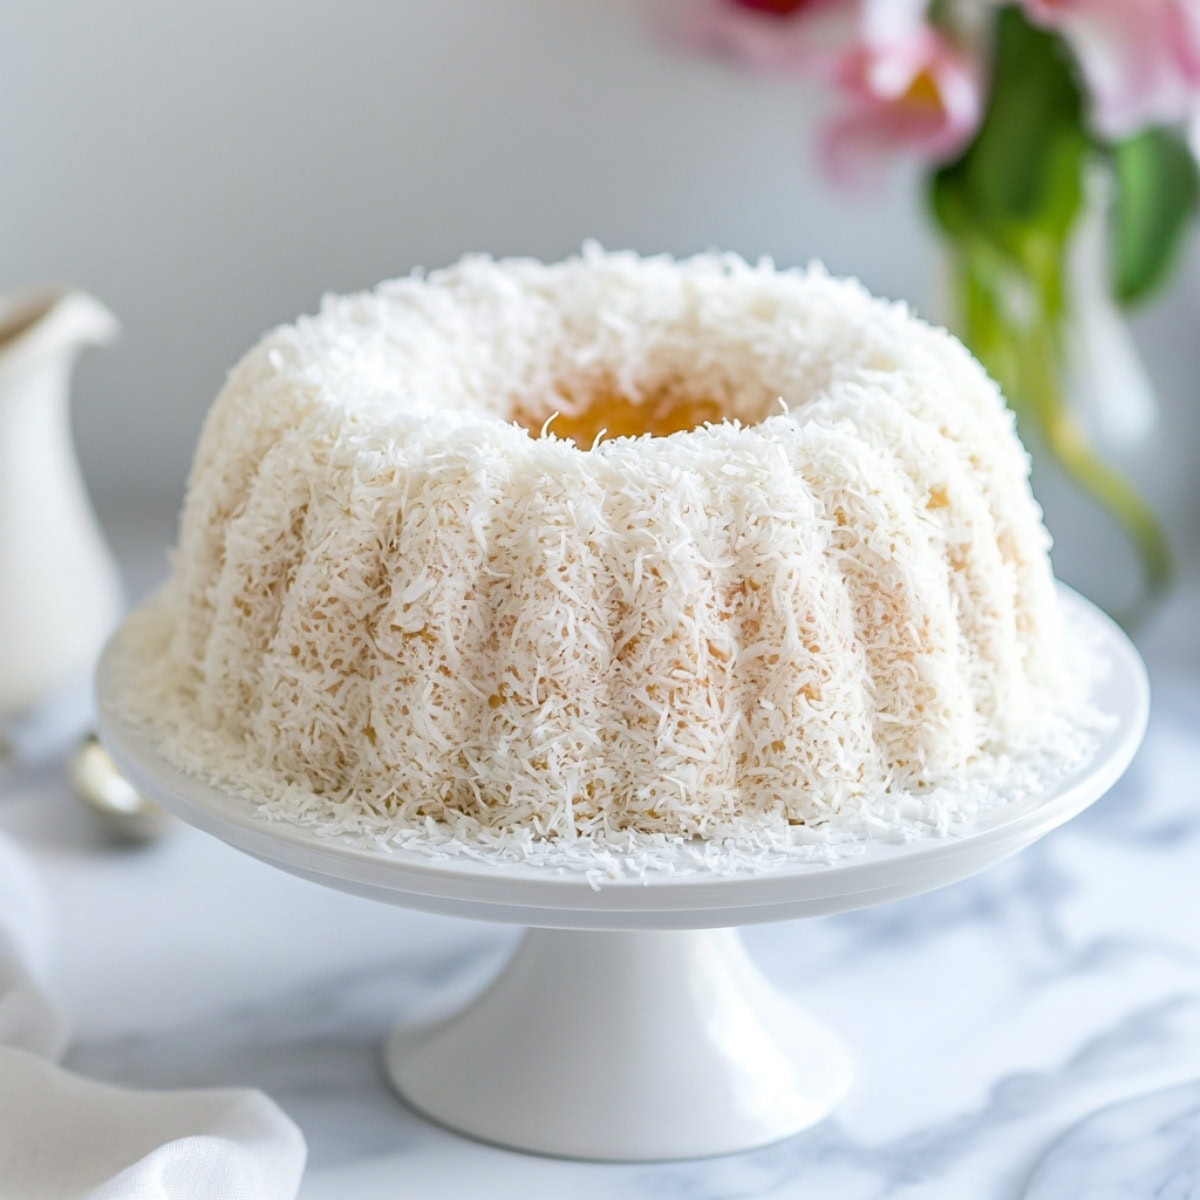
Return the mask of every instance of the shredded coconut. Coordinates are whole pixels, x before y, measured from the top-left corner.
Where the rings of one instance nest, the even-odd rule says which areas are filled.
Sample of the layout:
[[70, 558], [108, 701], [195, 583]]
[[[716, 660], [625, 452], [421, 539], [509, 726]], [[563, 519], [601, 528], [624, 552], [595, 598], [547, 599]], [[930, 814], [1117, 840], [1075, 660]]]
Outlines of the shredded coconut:
[[237, 366], [209, 416], [193, 465], [173, 574], [157, 603], [131, 619], [125, 637], [142, 666], [125, 707], [158, 730], [171, 761], [260, 805], [267, 815], [386, 844], [614, 869], [629, 855], [646, 864], [686, 844], [698, 862], [755, 860], [774, 852], [829, 857], [861, 838], [946, 829], [979, 808], [1000, 778], [1009, 797], [1031, 792], [1085, 753], [1077, 675], [1068, 670], [1044, 527], [1028, 486], [1028, 462], [997, 389], [957, 340], [847, 281], [709, 254], [682, 262], [588, 249], [560, 264], [470, 258], [447, 270], [382, 285], [373, 294], [326, 298], [319, 315], [274, 331]]

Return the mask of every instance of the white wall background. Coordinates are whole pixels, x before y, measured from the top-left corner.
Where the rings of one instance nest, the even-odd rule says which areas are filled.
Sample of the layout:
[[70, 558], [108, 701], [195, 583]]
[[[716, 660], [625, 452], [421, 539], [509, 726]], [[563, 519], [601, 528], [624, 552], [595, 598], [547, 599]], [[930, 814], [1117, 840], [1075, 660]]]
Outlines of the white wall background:
[[[266, 327], [313, 308], [323, 290], [352, 290], [421, 265], [438, 266], [469, 250], [560, 256], [592, 236], [610, 246], [681, 253], [716, 246], [789, 263], [821, 256], [835, 272], [859, 274], [873, 289], [936, 309], [938, 262], [910, 168], [894, 170], [871, 194], [833, 192], [816, 174], [811, 151], [818, 99], [790, 82], [760, 79], [666, 50], [651, 37], [645, 0], [132, 0], [7, 0], [0, 12], [0, 291], [51, 278], [78, 281], [114, 307], [126, 329], [119, 346], [84, 360], [76, 383], [75, 420], [81, 458], [101, 512], [112, 523], [133, 507], [173, 521], [199, 422], [230, 364]], [[1200, 514], [1198, 399], [1200, 266], [1193, 262], [1168, 300], [1138, 324], [1164, 399], [1166, 435], [1131, 459], [1130, 466], [1167, 513], [1186, 558]], [[1096, 591], [1129, 570], [1118, 538], [1050, 479], [1041, 482], [1064, 573]]]

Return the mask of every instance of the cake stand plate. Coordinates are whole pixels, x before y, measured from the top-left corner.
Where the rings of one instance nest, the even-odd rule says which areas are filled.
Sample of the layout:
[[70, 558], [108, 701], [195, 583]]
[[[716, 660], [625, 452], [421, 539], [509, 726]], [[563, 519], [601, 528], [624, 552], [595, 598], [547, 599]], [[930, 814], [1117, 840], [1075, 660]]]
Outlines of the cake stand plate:
[[153, 738], [124, 719], [113, 701], [137, 674], [117, 635], [103, 654], [96, 682], [101, 736], [117, 763], [138, 788], [190, 823], [275, 866], [346, 892], [436, 913], [523, 925], [528, 932], [499, 976], [468, 1004], [402, 1023], [388, 1041], [384, 1054], [391, 1079], [412, 1106], [447, 1126], [492, 1143], [557, 1156], [626, 1161], [697, 1157], [751, 1149], [797, 1133], [829, 1115], [850, 1086], [850, 1059], [835, 1035], [798, 1010], [756, 971], [732, 926], [847, 911], [925, 892], [973, 875], [1026, 847], [1101, 798], [1128, 766], [1144, 732], [1150, 698], [1145, 671], [1132, 645], [1106, 615], [1064, 588], [1068, 621], [1085, 630], [1104, 669], [1092, 701], [1113, 719], [1090, 763], [1047, 795], [994, 808], [962, 835], [900, 843], [874, 842], [831, 864], [797, 862], [730, 876], [697, 870], [602, 880], [549, 867], [368, 847], [323, 835], [311, 828], [265, 820], [243, 801], [182, 773], [164, 759]]

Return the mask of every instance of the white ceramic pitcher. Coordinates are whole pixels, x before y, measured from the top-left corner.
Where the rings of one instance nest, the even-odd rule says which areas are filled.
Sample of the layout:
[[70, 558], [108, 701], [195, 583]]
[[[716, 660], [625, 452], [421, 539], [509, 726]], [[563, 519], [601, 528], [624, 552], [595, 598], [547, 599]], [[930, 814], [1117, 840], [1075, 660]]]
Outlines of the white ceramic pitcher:
[[122, 609], [119, 579], [85, 491], [71, 440], [68, 401], [70, 375], [78, 352], [86, 346], [109, 343], [117, 332], [117, 321], [103, 305], [84, 293], [60, 288], [0, 297], [0, 718], [30, 712], [52, 698], [57, 690], [88, 670]]

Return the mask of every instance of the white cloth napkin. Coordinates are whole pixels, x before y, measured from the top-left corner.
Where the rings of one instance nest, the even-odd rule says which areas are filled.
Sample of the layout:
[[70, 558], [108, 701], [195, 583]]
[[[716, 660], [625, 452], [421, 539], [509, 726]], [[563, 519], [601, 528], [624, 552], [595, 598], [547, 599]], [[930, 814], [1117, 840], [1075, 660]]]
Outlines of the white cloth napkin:
[[11, 841], [0, 834], [0, 1196], [5, 1200], [295, 1200], [307, 1153], [301, 1131], [262, 1093], [246, 1089], [156, 1092], [128, 1090], [84, 1079], [53, 1065], [66, 1042], [64, 1023], [39, 984], [48, 924], [44, 902], [30, 866]]

